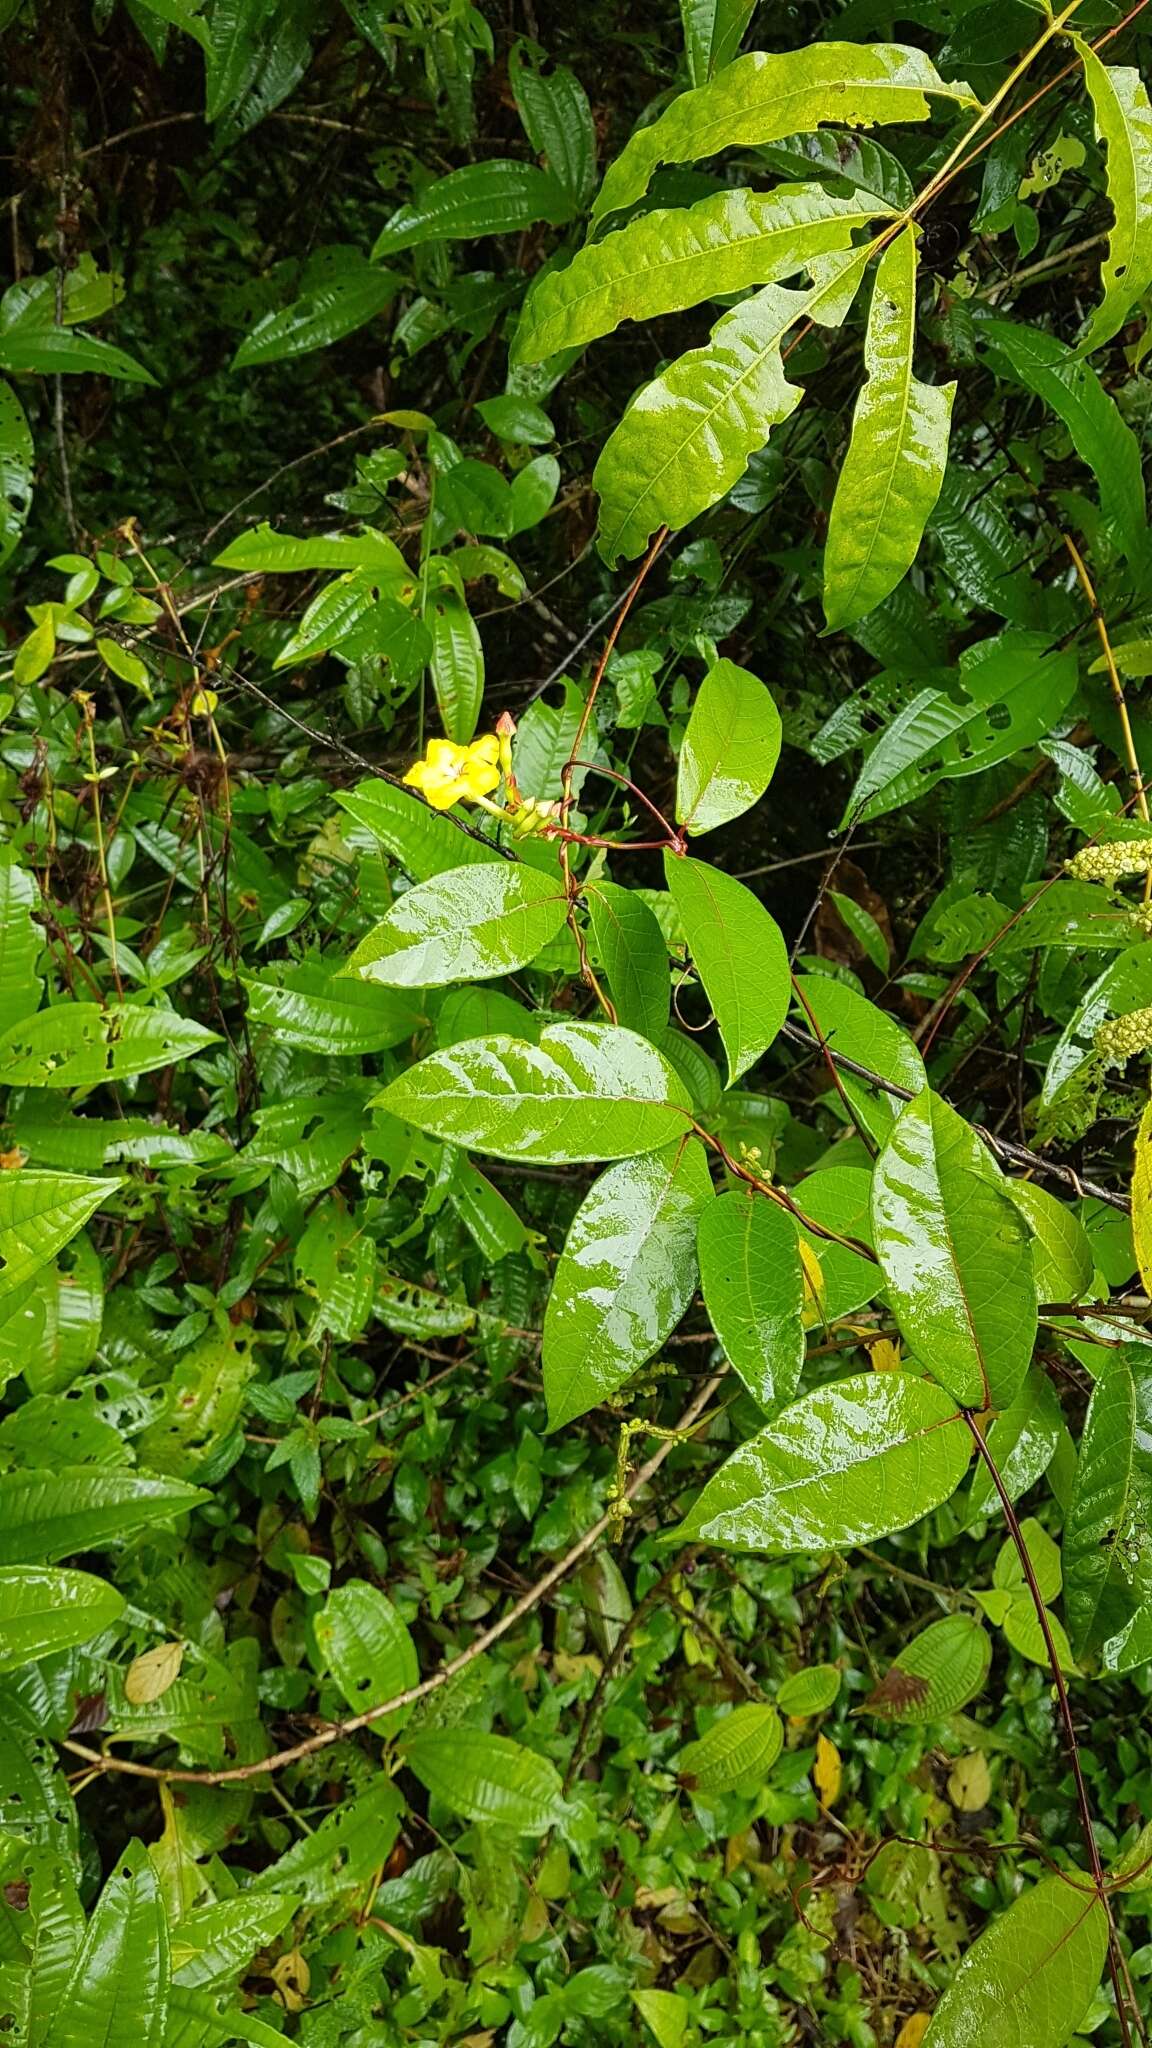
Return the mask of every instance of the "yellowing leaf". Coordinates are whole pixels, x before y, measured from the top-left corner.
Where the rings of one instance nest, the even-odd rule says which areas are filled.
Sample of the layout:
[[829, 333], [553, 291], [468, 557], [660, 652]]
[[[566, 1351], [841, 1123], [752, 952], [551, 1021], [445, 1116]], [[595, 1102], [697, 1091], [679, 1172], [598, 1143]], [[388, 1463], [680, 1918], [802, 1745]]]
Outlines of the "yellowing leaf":
[[294, 2012], [302, 2010], [306, 2003], [311, 1981], [310, 1967], [300, 1950], [294, 1950], [282, 1956], [272, 1965], [270, 1974], [277, 1987], [281, 2001], [287, 2011]]
[[829, 1738], [822, 1734], [817, 1739], [816, 1756], [812, 1776], [821, 1804], [827, 1808], [833, 1807], [839, 1797], [842, 1785], [842, 1764], [839, 1750]]
[[184, 1654], [184, 1643], [177, 1641], [161, 1644], [137, 1656], [129, 1667], [124, 1680], [124, 1696], [133, 1705], [148, 1704], [160, 1698], [174, 1683], [181, 1670]]
[[910, 2016], [904, 2023], [895, 2041], [894, 2048], [920, 2048], [930, 2023], [930, 2014], [923, 2012], [919, 2012]]
[[987, 1805], [991, 1794], [991, 1776], [986, 1757], [980, 1752], [975, 1752], [958, 1760], [950, 1773], [947, 1786], [948, 1795], [954, 1807], [961, 1812], [978, 1812]]
[[870, 1362], [874, 1371], [880, 1372], [896, 1370], [900, 1368], [902, 1355], [899, 1342], [888, 1338], [882, 1338], [869, 1347]]
[[1140, 1273], [1146, 1291], [1152, 1289], [1152, 1100], [1143, 1112], [1137, 1135], [1131, 1195], [1133, 1236]]

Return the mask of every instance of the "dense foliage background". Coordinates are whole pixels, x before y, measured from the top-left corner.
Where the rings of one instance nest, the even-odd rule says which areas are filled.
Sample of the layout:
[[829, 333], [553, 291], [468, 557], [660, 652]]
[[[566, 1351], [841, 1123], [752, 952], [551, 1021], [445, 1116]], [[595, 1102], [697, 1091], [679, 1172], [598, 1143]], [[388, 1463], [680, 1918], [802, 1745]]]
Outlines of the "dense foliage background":
[[0, 2038], [34, 2048], [616, 2043], [1054, 2048], [1144, 2040], [1152, 2003], [1152, 1435], [1150, 1162], [1152, 557], [1144, 495], [1152, 192], [1147, 3], [966, 1], [668, 0], [584, 9], [416, 0], [0, 0], [8, 288], [0, 304], [0, 1387]]

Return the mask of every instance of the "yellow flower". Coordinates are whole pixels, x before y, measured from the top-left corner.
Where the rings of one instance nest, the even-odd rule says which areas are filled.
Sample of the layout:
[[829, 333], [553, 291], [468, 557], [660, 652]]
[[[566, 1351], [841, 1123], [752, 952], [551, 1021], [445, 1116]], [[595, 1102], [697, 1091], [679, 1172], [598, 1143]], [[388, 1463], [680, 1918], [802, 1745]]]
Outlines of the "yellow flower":
[[459, 801], [480, 802], [500, 784], [499, 741], [495, 734], [488, 734], [466, 746], [442, 739], [429, 741], [424, 758], [415, 762], [403, 777], [404, 783], [418, 789], [433, 808], [445, 811]]

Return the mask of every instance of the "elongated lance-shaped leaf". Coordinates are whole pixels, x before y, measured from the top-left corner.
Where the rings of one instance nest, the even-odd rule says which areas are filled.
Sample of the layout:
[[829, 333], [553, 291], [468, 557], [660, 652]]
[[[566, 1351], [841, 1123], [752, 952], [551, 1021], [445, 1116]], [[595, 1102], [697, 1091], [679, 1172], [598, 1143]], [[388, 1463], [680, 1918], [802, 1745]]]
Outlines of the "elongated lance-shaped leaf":
[[874, 1167], [872, 1198], [874, 1242], [897, 1323], [920, 1362], [964, 1405], [1003, 1408], [1013, 1399], [1027, 1371], [1037, 1326], [1037, 1306], [1028, 1227], [1004, 1189], [1002, 1175], [970, 1126], [927, 1087], [900, 1114]]
[[916, 318], [916, 251], [914, 230], [910, 226], [887, 248], [878, 266], [865, 345], [867, 380], [857, 401], [850, 442], [833, 501], [825, 557], [824, 608], [829, 627], [842, 628], [871, 612], [903, 578], [914, 558], [943, 481], [955, 384], [927, 385], [913, 375]]
[[429, 185], [417, 199], [395, 211], [381, 232], [371, 252], [373, 261], [407, 248], [432, 242], [517, 232], [541, 219], [557, 225], [572, 217], [573, 202], [553, 176], [536, 166], [509, 159], [491, 159], [454, 170]]
[[1074, 41], [1084, 67], [1085, 79], [1093, 105], [1097, 139], [1106, 146], [1107, 192], [1115, 217], [1101, 271], [1103, 297], [1092, 315], [1080, 346], [1090, 352], [1111, 340], [1152, 284], [1152, 103], [1139, 71], [1133, 67], [1107, 66], [1079, 36]]
[[1128, 1591], [1128, 1599], [1148, 1600], [1152, 1593], [1152, 1371], [1142, 1347], [1127, 1346], [1105, 1355], [1106, 1363], [1089, 1405], [1064, 1532], [1065, 1612], [1074, 1653], [1093, 1646], [1116, 1618], [1107, 1605], [1109, 1592]]
[[157, 1875], [142, 1845], [134, 1842], [118, 1860], [101, 1893], [45, 2037], [45, 2048], [96, 2048], [96, 2044], [133, 2043], [136, 2048], [160, 2048], [166, 2033], [170, 1984], [170, 1963], [167, 1921]]
[[965, 82], [944, 82], [924, 52], [902, 45], [822, 42], [781, 54], [754, 52], [737, 59], [708, 83], [680, 96], [657, 121], [634, 135], [606, 174], [593, 209], [593, 220], [628, 206], [642, 196], [659, 164], [688, 162], [734, 146], [759, 146], [829, 122], [854, 127], [925, 119], [929, 113], [928, 94], [973, 106], [974, 98]]
[[593, 479], [601, 498], [598, 545], [606, 562], [639, 555], [660, 524], [677, 530], [718, 501], [743, 473], [751, 454], [767, 442], [772, 427], [784, 421], [800, 402], [802, 391], [786, 379], [780, 352], [784, 336], [802, 317], [840, 319], [848, 308], [844, 293], [862, 274], [866, 252], [856, 250], [827, 258], [820, 285], [805, 293], [770, 285], [720, 318], [707, 345], [684, 355], [638, 394], [602, 451]]
[[809, 257], [849, 247], [853, 232], [885, 210], [871, 195], [836, 196], [815, 183], [762, 194], [743, 189], [714, 193], [689, 208], [661, 209], [645, 214], [602, 241], [586, 244], [567, 269], [545, 273], [528, 296], [515, 341], [513, 361], [530, 363], [610, 333], [625, 320], [648, 320], [716, 296], [783, 279], [806, 265]]
[[0, 381], [0, 565], [10, 556], [20, 539], [31, 502], [35, 467], [34, 443], [23, 409], [15, 392], [7, 383]]
[[1037, 328], [1000, 320], [980, 322], [979, 338], [989, 348], [991, 367], [1035, 393], [1063, 420], [1079, 456], [1096, 474], [1104, 516], [1115, 524], [1125, 556], [1130, 560], [1142, 554], [1147, 539], [1145, 490], [1140, 443], [1090, 366], [1057, 338]]
[[774, 1554], [841, 1549], [909, 1526], [953, 1493], [970, 1461], [972, 1438], [952, 1399], [943, 1389], [903, 1371], [859, 1374], [805, 1394], [733, 1455], [707, 1485], [676, 1534], [676, 1540], [702, 1540], [733, 1549]]
[[1041, 1882], [1014, 1902], [964, 1956], [934, 2014], [923, 2048], [1026, 2048], [1063, 2048], [1084, 2016], [1096, 1990], [1107, 1949], [1109, 1920], [1106, 1904], [1088, 1880], [1060, 1873]]
[[680, 0], [680, 9], [688, 67], [693, 86], [701, 86], [727, 66], [735, 56], [756, 6], [756, 0]]
[[555, 1274], [544, 1325], [542, 1363], [551, 1429], [570, 1421], [622, 1386], [659, 1348], [679, 1320], [691, 1298], [697, 1279], [696, 1224], [713, 1196], [704, 1150], [692, 1139], [657, 1153], [618, 1162], [597, 1179], [575, 1215]]

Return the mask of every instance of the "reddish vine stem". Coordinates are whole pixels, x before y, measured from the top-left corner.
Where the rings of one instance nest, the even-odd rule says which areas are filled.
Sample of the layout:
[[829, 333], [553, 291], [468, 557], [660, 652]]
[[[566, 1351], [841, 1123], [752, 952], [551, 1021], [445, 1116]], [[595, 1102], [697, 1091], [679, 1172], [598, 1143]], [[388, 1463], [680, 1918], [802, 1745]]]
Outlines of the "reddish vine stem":
[[[1045, 1644], [1075, 1787], [1081, 1830], [1089, 1857], [1094, 1886], [1107, 1915], [1109, 1967], [1123, 2043], [1130, 2048], [1133, 2041], [1121, 1977], [1127, 1974], [1120, 1950], [1102, 1861], [1094, 1833], [1091, 1810], [1069, 1698], [1046, 1607], [1016, 1513], [997, 1466], [971, 1410], [961, 1410], [978, 1453], [999, 1498], [1010, 1537], [1018, 1557]], [[1142, 2039], [1144, 2032], [1138, 2009], [1136, 2016]]]

